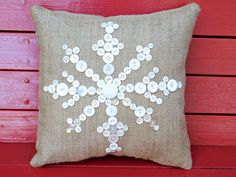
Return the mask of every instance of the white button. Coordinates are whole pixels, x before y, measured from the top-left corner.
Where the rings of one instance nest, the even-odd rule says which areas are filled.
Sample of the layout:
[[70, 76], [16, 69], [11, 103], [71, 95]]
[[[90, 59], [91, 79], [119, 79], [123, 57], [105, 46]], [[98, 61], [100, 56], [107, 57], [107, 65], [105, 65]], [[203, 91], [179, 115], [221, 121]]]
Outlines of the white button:
[[151, 95], [150, 100], [152, 102], [156, 102], [157, 97], [155, 95]]
[[79, 118], [75, 118], [73, 122], [73, 123], [77, 125], [77, 126], [81, 124], [81, 120], [80, 122]]
[[98, 108], [100, 104], [98, 100], [93, 100], [91, 104], [94, 108]]
[[70, 87], [69, 90], [69, 94], [72, 95], [76, 94], [76, 88], [74, 87]]
[[105, 76], [105, 78], [104, 79], [106, 83], [112, 83], [113, 79], [113, 77], [111, 76]]
[[149, 43], [148, 46], [149, 48], [153, 48], [154, 44], [153, 46], [153, 43]]
[[168, 82], [169, 79], [168, 76], [164, 76], [163, 79], [164, 82]]
[[127, 77], [125, 73], [123, 72], [121, 72], [118, 76], [121, 81], [125, 80]]
[[103, 40], [99, 40], [98, 39], [97, 44], [99, 47], [103, 47], [104, 45], [104, 41]]
[[157, 98], [156, 101], [156, 103], [160, 105], [161, 103], [162, 105], [162, 99], [161, 98]]
[[124, 44], [122, 43], [120, 43], [117, 45], [118, 49], [122, 50], [124, 48]]
[[113, 46], [110, 42], [106, 42], [104, 45], [104, 50], [108, 52], [112, 51], [113, 47]]
[[110, 131], [108, 130], [104, 130], [103, 133], [104, 138], [105, 137], [109, 137], [110, 135]]
[[182, 82], [180, 81], [178, 81], [178, 88], [182, 88]]
[[155, 77], [155, 73], [153, 72], [149, 72], [148, 75], [149, 78], [152, 79]]
[[126, 95], [122, 92], [120, 92], [117, 94], [117, 98], [121, 100], [123, 100], [125, 96]]
[[142, 117], [138, 117], [136, 120], [136, 123], [140, 125], [141, 124], [143, 123], [143, 118]]
[[118, 130], [117, 133], [118, 136], [120, 137], [124, 135], [124, 131], [122, 130]]
[[95, 51], [97, 51], [99, 47], [98, 46], [97, 44], [93, 44], [92, 46], [92, 50]]
[[75, 87], [77, 87], [81, 84], [80, 83], [78, 80], [74, 80], [72, 84], [74, 88]]
[[111, 41], [112, 45], [116, 46], [117, 44], [118, 46], [119, 40], [117, 38], [113, 38]]
[[147, 88], [150, 93], [155, 93], [158, 89], [158, 84], [156, 82], [152, 81], [148, 83]]
[[126, 90], [129, 94], [130, 93], [134, 91], [134, 85], [129, 83], [129, 84], [126, 85]]
[[103, 94], [102, 93], [102, 88], [97, 88], [96, 93], [99, 95]]
[[68, 103], [67, 102], [63, 102], [62, 107], [65, 109], [69, 107]]
[[149, 54], [150, 52], [150, 48], [146, 47], [143, 48], [143, 53], [145, 54]]
[[64, 78], [68, 76], [68, 72], [66, 71], [64, 71], [63, 70], [62, 75]]
[[88, 94], [91, 95], [95, 95], [96, 93], [96, 88], [92, 86], [88, 88]]
[[133, 70], [138, 70], [140, 68], [140, 64], [141, 65], [139, 60], [135, 59], [131, 59], [129, 63], [129, 67]]
[[72, 54], [72, 50], [73, 49], [70, 48], [66, 49], [66, 53], [67, 55], [71, 55]]
[[143, 47], [140, 45], [139, 44], [136, 48], [137, 53], [138, 52], [142, 52], [143, 51]]
[[97, 131], [98, 133], [102, 133], [103, 132], [103, 128], [104, 127], [101, 126], [97, 127]]
[[146, 85], [144, 83], [140, 82], [138, 82], [135, 86], [135, 92], [138, 94], [143, 94], [146, 90]]
[[66, 96], [68, 94], [69, 90], [68, 86], [64, 83], [59, 83], [61, 84], [58, 84], [57, 88], [57, 92], [59, 96]]
[[145, 56], [146, 61], [151, 61], [152, 59], [152, 55], [148, 54]]
[[124, 85], [120, 85], [119, 87], [119, 91], [122, 92], [123, 92], [127, 89], [126, 88]]
[[111, 99], [106, 99], [105, 104], [106, 106], [110, 106], [112, 103]]
[[136, 108], [134, 112], [137, 117], [143, 117], [145, 115], [146, 111], [144, 107], [140, 106], [136, 107]]
[[73, 97], [73, 98], [75, 101], [79, 101], [80, 97], [78, 94], [74, 94]]
[[64, 63], [68, 63], [70, 61], [70, 57], [69, 56], [65, 56], [64, 55], [63, 60]]
[[111, 117], [108, 119], [108, 123], [111, 125], [116, 125], [117, 121], [117, 118], [115, 117]]
[[109, 130], [111, 134], [116, 134], [117, 132], [117, 130], [116, 125], [110, 125], [110, 126]]
[[74, 76], [72, 75], [68, 75], [67, 77], [67, 81], [70, 83], [72, 83], [74, 80]]
[[77, 89], [77, 94], [81, 96], [86, 96], [88, 91], [86, 87], [82, 85], [83, 86], [79, 86]]
[[155, 125], [154, 128], [154, 130], [157, 130], [155, 131], [159, 130], [160, 126], [159, 128], [159, 125]]
[[81, 60], [77, 62], [76, 65], [76, 70], [80, 72], [84, 72], [87, 68], [87, 63], [85, 61]]
[[177, 84], [176, 80], [172, 79], [170, 79], [167, 84], [167, 89], [172, 92], [176, 91], [178, 86], [178, 82]]
[[105, 53], [103, 56], [103, 61], [106, 63], [112, 63], [114, 60], [114, 56], [110, 53]]
[[165, 91], [163, 92], [165, 96], [168, 96], [169, 94], [169, 90], [165, 89], [167, 90], [163, 90]]
[[164, 91], [166, 88], [167, 87], [165, 82], [161, 81], [158, 85], [159, 90]]
[[105, 152], [106, 150], [106, 153], [111, 153], [112, 152], [110, 148], [106, 148]]
[[98, 96], [98, 100], [100, 103], [104, 103], [106, 101], [106, 97], [102, 95], [100, 95]]
[[113, 81], [113, 82], [118, 88], [121, 84], [121, 80], [117, 78], [116, 77]]
[[59, 82], [58, 80], [53, 80], [53, 85], [56, 86], [60, 83]]
[[53, 93], [53, 99], [58, 99], [59, 97], [58, 93]]
[[68, 124], [72, 124], [73, 123], [73, 119], [71, 118], [67, 118], [67, 122]]
[[68, 101], [68, 105], [71, 106], [72, 106], [76, 103], [75, 102], [73, 99], [69, 99]]
[[82, 114], [79, 116], [80, 121], [85, 121], [86, 119], [86, 115]]
[[117, 99], [113, 99], [112, 102], [113, 105], [118, 105], [119, 104], [119, 100]]
[[108, 130], [110, 127], [109, 123], [105, 122], [104, 124], [103, 122], [103, 129]]
[[92, 77], [94, 73], [92, 69], [88, 68], [90, 69], [86, 69], [85, 74], [86, 77]]
[[119, 138], [118, 135], [114, 134], [112, 134], [108, 137], [108, 141], [111, 143], [115, 143], [118, 142]]
[[146, 76], [143, 78], [143, 83], [146, 84], [148, 84], [150, 82], [150, 78]]
[[119, 53], [119, 49], [117, 47], [113, 47], [115, 48], [112, 48], [111, 53], [115, 56], [117, 56]]
[[93, 116], [95, 114], [95, 110], [94, 107], [93, 107], [89, 105], [90, 106], [86, 106], [84, 109], [84, 114], [89, 117]]
[[103, 68], [103, 70], [104, 74], [108, 75], [112, 75], [115, 69], [113, 65], [111, 64], [105, 64]]
[[65, 44], [63, 44], [62, 49], [67, 49], [69, 47]]
[[74, 53], [77, 54], [80, 52], [80, 48], [78, 47], [74, 47], [73, 50]]
[[137, 53], [137, 59], [141, 61], [145, 60], [145, 55], [143, 53], [139, 53], [138, 55]]
[[115, 23], [114, 25], [113, 23], [113, 27], [114, 29], [118, 29], [119, 27], [119, 25]]
[[119, 146], [115, 143], [111, 143], [109, 147], [112, 151], [116, 151], [118, 147]]
[[116, 125], [117, 128], [119, 129], [123, 129], [124, 125], [122, 122], [118, 122]]
[[110, 42], [112, 39], [112, 35], [110, 34], [105, 34], [104, 36], [104, 40], [108, 42]]
[[153, 113], [153, 109], [151, 108], [147, 108], [146, 112], [148, 113], [146, 114], [152, 114]]
[[110, 34], [114, 32], [114, 28], [112, 26], [108, 26], [105, 28], [105, 32]]
[[158, 73], [159, 72], [159, 68], [158, 67], [154, 67], [153, 70], [154, 73]]
[[106, 109], [106, 114], [111, 117], [114, 117], [117, 113], [117, 107], [116, 107], [112, 105], [110, 107], [109, 105]]
[[103, 48], [99, 48], [97, 51], [97, 55], [99, 56], [103, 56], [105, 54], [105, 50]]
[[106, 21], [105, 23], [104, 21], [101, 25], [102, 28], [105, 28], [107, 25]]
[[123, 126], [123, 131], [128, 131], [128, 126], [126, 125]]
[[145, 114], [143, 118], [144, 122], [150, 122], [151, 120], [151, 116], [147, 114], [146, 115]]
[[146, 97], [144, 98], [150, 98], [151, 97], [151, 93], [149, 92], [145, 92], [144, 96]]
[[67, 128], [66, 131], [67, 133], [71, 133], [72, 129], [71, 131], [71, 128]]
[[129, 74], [131, 73], [131, 68], [129, 67], [125, 67], [124, 69], [124, 73]]
[[100, 80], [98, 81], [97, 82], [97, 86], [101, 88], [105, 85], [105, 81], [104, 80]]
[[132, 102], [130, 98], [127, 97], [123, 99], [122, 102], [124, 106], [130, 106]]
[[97, 74], [93, 74], [92, 76], [92, 80], [95, 82], [97, 82], [99, 79], [99, 75]]
[[50, 93], [54, 93], [56, 91], [56, 87], [53, 85], [49, 85], [48, 88], [48, 92]]
[[133, 103], [130, 105], [130, 109], [134, 111], [136, 109], [136, 105], [137, 104]]
[[79, 126], [76, 126], [75, 128], [75, 132], [80, 133], [82, 130], [83, 129]]
[[115, 84], [111, 83], [112, 84], [105, 84], [103, 88], [102, 89], [102, 93], [106, 98], [111, 99], [117, 96], [118, 90], [117, 86]]

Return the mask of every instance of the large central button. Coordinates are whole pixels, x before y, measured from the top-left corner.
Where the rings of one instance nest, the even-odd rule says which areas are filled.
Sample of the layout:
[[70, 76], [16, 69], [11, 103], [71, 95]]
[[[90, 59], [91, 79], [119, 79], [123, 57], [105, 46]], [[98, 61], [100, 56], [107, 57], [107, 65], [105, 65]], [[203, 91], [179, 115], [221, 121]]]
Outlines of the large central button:
[[102, 92], [105, 97], [109, 99], [111, 99], [117, 96], [118, 90], [117, 86], [115, 84], [111, 83], [112, 84], [105, 84], [102, 89]]

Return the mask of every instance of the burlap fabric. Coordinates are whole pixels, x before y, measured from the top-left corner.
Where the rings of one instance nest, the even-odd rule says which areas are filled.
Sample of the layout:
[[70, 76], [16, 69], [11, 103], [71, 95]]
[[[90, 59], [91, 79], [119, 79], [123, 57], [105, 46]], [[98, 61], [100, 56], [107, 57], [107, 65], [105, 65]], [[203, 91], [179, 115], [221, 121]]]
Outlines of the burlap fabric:
[[90, 96], [82, 97], [74, 106], [67, 109], [62, 109], [62, 103], [70, 98], [68, 96], [54, 100], [51, 95], [43, 92], [43, 86], [50, 84], [55, 79], [66, 83], [66, 79], [61, 76], [62, 71], [65, 70], [72, 74], [85, 86], [95, 86], [94, 82], [84, 76], [84, 74], [76, 71], [75, 65], [71, 63], [65, 64], [62, 60], [65, 51], [62, 48], [62, 44], [66, 44], [72, 47], [79, 46], [81, 50], [80, 57], [87, 62], [90, 67], [101, 76], [104, 75], [102, 71], [104, 63], [101, 56], [100, 58], [90, 47], [105, 35], [104, 29], [100, 26], [102, 22], [113, 21], [120, 25], [119, 29], [114, 32], [113, 36], [117, 38], [124, 43], [125, 47], [115, 59], [113, 63], [115, 67], [114, 77], [118, 75], [128, 63], [130, 59], [135, 58], [137, 45], [148, 46], [146, 45], [151, 42], [155, 45], [151, 52], [153, 60], [149, 62], [143, 62], [141, 68], [137, 71], [131, 73], [124, 83], [135, 83], [142, 80], [143, 76], [148, 74], [154, 66], [158, 66], [161, 72], [153, 79], [159, 82], [165, 75], [183, 82], [183, 88], [167, 96], [163, 96], [162, 92], [156, 94], [163, 99], [163, 103], [159, 105], [152, 103], [142, 95], [138, 95], [134, 92], [127, 95], [139, 105], [143, 105], [146, 107], [151, 107], [155, 110], [151, 117], [158, 122], [160, 126], [159, 131], [155, 131], [147, 124], [137, 125], [135, 115], [129, 108], [125, 107], [120, 103], [118, 106], [118, 119], [130, 127], [118, 143], [124, 150], [114, 153], [114, 155], [121, 156], [127, 156], [151, 160], [161, 164], [175, 166], [187, 169], [191, 168], [192, 164], [189, 139], [187, 133], [186, 125], [184, 115], [185, 62], [185, 60], [191, 38], [192, 32], [199, 9], [197, 4], [193, 3], [183, 7], [171, 10], [144, 15], [115, 16], [106, 18], [98, 16], [75, 14], [59, 11], [51, 11], [38, 6], [33, 7], [32, 12], [40, 47], [40, 78], [39, 91], [40, 99], [38, 133], [38, 137], [36, 146], [37, 152], [30, 163], [34, 167], [38, 167], [46, 164], [62, 162], [71, 162], [106, 155], [105, 148], [109, 146], [108, 140], [96, 131], [97, 127], [107, 121], [107, 116], [105, 112], [105, 104], [99, 107], [93, 117], [86, 120], [82, 126], [83, 131], [79, 134], [74, 132], [70, 134], [66, 133], [67, 124], [65, 120], [69, 117], [74, 118], [80, 114], [85, 106], [91, 103], [97, 96]]

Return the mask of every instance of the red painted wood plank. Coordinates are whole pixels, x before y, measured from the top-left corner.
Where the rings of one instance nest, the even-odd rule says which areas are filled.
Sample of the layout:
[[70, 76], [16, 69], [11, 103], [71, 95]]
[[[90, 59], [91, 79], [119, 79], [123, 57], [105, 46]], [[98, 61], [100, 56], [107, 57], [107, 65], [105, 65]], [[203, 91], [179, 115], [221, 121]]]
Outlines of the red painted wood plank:
[[[139, 0], [139, 3], [135, 0], [128, 0], [130, 1], [122, 0], [117, 1], [109, 0], [85, 0], [75, 1], [71, 0], [65, 1], [60, 1], [52, 0], [54, 1], [42, 0], [29, 0], [31, 1], [19, 0], [21, 1], [15, 0], [8, 1], [0, 0], [0, 14], [1, 18], [0, 27], [1, 30], [9, 30], [30, 31], [34, 30], [30, 13], [30, 7], [34, 4], [42, 5], [47, 8], [58, 10], [64, 10], [77, 13], [92, 14], [103, 15], [107, 16], [123, 14], [141, 14], [154, 12], [162, 10], [170, 9], [182, 6], [193, 1], [194, 0], [148, 0], [150, 1], [143, 0]], [[236, 21], [231, 19], [233, 19], [236, 17], [236, 4], [234, 0], [221, 1], [203, 0], [196, 0], [197, 3], [199, 3], [202, 10], [201, 14], [199, 16], [194, 34], [201, 35], [218, 35], [225, 36], [223, 35], [236, 36]]]
[[[191, 76], [187, 76], [186, 101], [186, 113], [209, 113], [232, 114], [236, 114], [236, 77], [213, 77]], [[0, 92], [2, 96], [0, 98], [0, 109], [38, 109], [38, 72], [23, 72], [1, 71], [0, 74]]]
[[[217, 116], [195, 115], [188, 115], [186, 116], [190, 140], [192, 145], [208, 145], [229, 146], [236, 146], [236, 116]], [[37, 118], [38, 112], [36, 111], [0, 111], [0, 142], [22, 142], [27, 143], [36, 141]]]
[[[191, 44], [186, 67], [188, 74], [198, 74], [205, 75], [203, 74], [212, 75], [236, 75], [236, 51], [235, 53], [236, 45], [236, 40], [230, 39], [223, 39], [201, 38], [193, 38]], [[0, 69], [26, 70], [38, 70], [39, 55], [39, 51], [35, 37], [35, 35], [31, 33], [27, 34], [23, 33], [0, 33]]]
[[[231, 147], [223, 146], [225, 147], [209, 146], [192, 146], [191, 148], [193, 160], [193, 169], [204, 169], [213, 168], [230, 169], [236, 168], [236, 146]], [[97, 158], [93, 158], [79, 162], [72, 163], [68, 163], [53, 165], [48, 165], [52, 168], [53, 167], [63, 168], [64, 167], [77, 168], [78, 170], [84, 168], [103, 168], [101, 167], [108, 168], [114, 167], [121, 168], [151, 168], [155, 169], [166, 168], [170, 168], [166, 166], [162, 166], [150, 161], [144, 160], [125, 157], [106, 156], [106, 157]], [[29, 166], [29, 162], [35, 153], [36, 152], [35, 148], [35, 144], [11, 143], [0, 143], [0, 154], [1, 158], [0, 162], [0, 166]], [[11, 153], [9, 156], [9, 151]]]

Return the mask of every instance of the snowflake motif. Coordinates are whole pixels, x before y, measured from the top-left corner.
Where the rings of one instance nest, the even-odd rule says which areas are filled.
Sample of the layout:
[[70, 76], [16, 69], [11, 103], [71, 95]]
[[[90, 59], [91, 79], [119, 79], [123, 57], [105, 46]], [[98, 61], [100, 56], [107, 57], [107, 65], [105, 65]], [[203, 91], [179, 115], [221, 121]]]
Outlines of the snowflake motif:
[[106, 149], [107, 154], [123, 150], [118, 145], [119, 138], [123, 136], [126, 131], [128, 131], [128, 126], [118, 121], [117, 114], [118, 113], [117, 106], [120, 102], [126, 107], [133, 111], [136, 118], [136, 123], [139, 125], [143, 123], [149, 123], [152, 128], [157, 131], [160, 127], [152, 117], [153, 109], [150, 107], [146, 108], [142, 105], [138, 105], [130, 98], [126, 96], [129, 93], [134, 92], [140, 95], [144, 95], [145, 98], [158, 105], [162, 104], [162, 98], [156, 96], [155, 93], [159, 91], [163, 92], [163, 96], [167, 96], [172, 92], [174, 92], [178, 89], [182, 88], [182, 83], [174, 79], [170, 79], [166, 75], [159, 83], [153, 80], [159, 72], [159, 68], [156, 66], [140, 81], [134, 84], [130, 83], [126, 85], [122, 84], [122, 83], [132, 71], [137, 71], [141, 66], [144, 61], [148, 62], [152, 60], [151, 49], [155, 46], [151, 43], [144, 47], [139, 44], [136, 48], [137, 54], [135, 58], [130, 60], [127, 66], [119, 73], [117, 78], [113, 78], [112, 75], [115, 71], [115, 67], [112, 63], [116, 57], [124, 47], [124, 44], [116, 38], [112, 36], [112, 33], [119, 28], [118, 24], [111, 22], [104, 23], [103, 22], [100, 27], [104, 28], [106, 33], [103, 39], [98, 40], [97, 43], [92, 45], [92, 50], [96, 52], [98, 56], [102, 57], [104, 62], [103, 71], [106, 77], [102, 78], [89, 67], [86, 61], [80, 59], [79, 55], [80, 51], [80, 47], [69, 48], [66, 43], [62, 47], [65, 51], [65, 55], [63, 59], [64, 64], [70, 62], [74, 64], [77, 71], [83, 73], [95, 83], [96, 87], [91, 86], [87, 87], [83, 85], [72, 75], [65, 71], [62, 72], [62, 77], [66, 78], [68, 85], [62, 81], [60, 84], [58, 80], [53, 80], [52, 84], [43, 87], [44, 91], [52, 94], [53, 98], [56, 99], [63, 97], [69, 94], [70, 95], [70, 99], [62, 103], [62, 107], [66, 109], [75, 105], [75, 103], [83, 97], [87, 95], [97, 97], [90, 104], [84, 107], [83, 112], [75, 118], [67, 118], [66, 122], [69, 126], [66, 130], [67, 133], [74, 131], [78, 133], [82, 132], [81, 123], [84, 122], [88, 118], [94, 116], [98, 107], [102, 104], [106, 104], [106, 113], [108, 117], [108, 121], [103, 123], [103, 125], [97, 127], [97, 132], [102, 134], [104, 137], [108, 138], [109, 145]]

